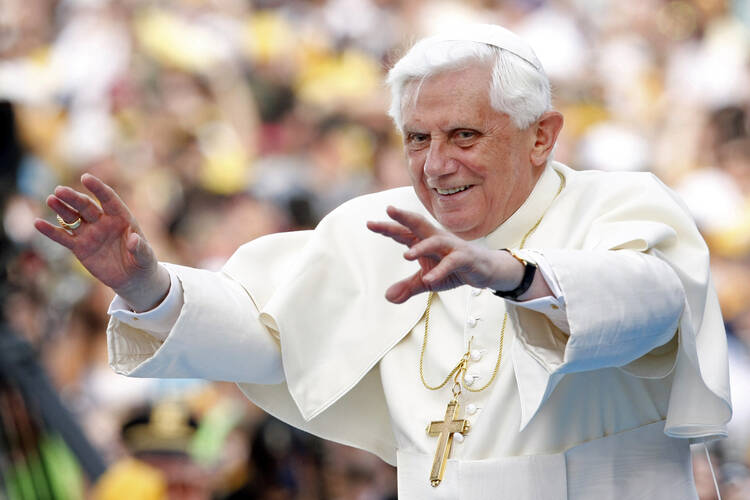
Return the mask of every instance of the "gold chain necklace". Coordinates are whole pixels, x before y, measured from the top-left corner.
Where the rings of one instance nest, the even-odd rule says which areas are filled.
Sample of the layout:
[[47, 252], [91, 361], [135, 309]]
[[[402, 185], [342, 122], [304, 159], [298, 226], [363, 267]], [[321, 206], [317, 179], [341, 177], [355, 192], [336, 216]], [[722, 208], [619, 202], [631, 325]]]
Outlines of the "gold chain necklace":
[[[444, 421], [433, 421], [427, 427], [427, 435], [439, 437], [437, 448], [430, 476], [431, 486], [436, 487], [442, 481], [454, 434], [459, 433], [464, 434], [468, 432], [470, 428], [469, 422], [465, 419], [456, 419], [459, 410], [458, 397], [464, 388], [471, 392], [481, 392], [491, 385], [498, 373], [502, 357], [505, 331], [509, 315], [506, 310], [501, 327], [497, 359], [491, 376], [487, 382], [481, 387], [474, 389], [467, 384], [465, 377], [471, 354], [471, 344], [473, 337], [469, 340], [467, 349], [456, 365], [440, 384], [433, 386], [429, 385], [425, 379], [423, 367], [428, 338], [430, 310], [436, 292], [429, 292], [425, 314], [425, 327], [419, 362], [420, 378], [425, 388], [432, 391], [443, 389], [452, 378], [454, 383], [452, 389], [453, 396], [447, 407]], [[536, 222], [526, 233], [520, 242], [519, 249], [523, 249], [527, 240], [539, 226], [547, 212], [549, 205]], [[560, 185], [553, 201], [560, 195], [565, 186], [565, 179], [561, 173], [556, 172], [560, 178]]]
[[[427, 302], [427, 307], [425, 313], [425, 329], [419, 363], [420, 378], [424, 386], [430, 390], [438, 390], [446, 386], [453, 377], [455, 386], [457, 383], [471, 392], [480, 392], [487, 388], [494, 380], [499, 369], [501, 360], [505, 333], [508, 318], [508, 314], [506, 311], [500, 331], [500, 336], [497, 360], [494, 369], [490, 378], [485, 385], [477, 389], [473, 389], [466, 384], [465, 375], [470, 360], [471, 344], [470, 338], [467, 351], [462, 357], [453, 369], [439, 385], [431, 386], [425, 381], [423, 369], [424, 359], [427, 343], [429, 327], [429, 318], [432, 301], [436, 293], [430, 292]], [[460, 382], [458, 378], [460, 375]]]

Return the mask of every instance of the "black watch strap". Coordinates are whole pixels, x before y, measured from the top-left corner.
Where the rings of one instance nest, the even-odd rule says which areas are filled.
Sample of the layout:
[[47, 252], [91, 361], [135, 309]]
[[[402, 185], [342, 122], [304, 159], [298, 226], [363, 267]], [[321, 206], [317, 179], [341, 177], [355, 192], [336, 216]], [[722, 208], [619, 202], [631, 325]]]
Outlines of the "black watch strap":
[[507, 299], [516, 300], [519, 296], [523, 294], [528, 290], [532, 283], [537, 269], [537, 265], [533, 263], [525, 261], [517, 256], [510, 250], [504, 250], [509, 252], [512, 256], [521, 262], [524, 266], [524, 273], [520, 284], [514, 289], [507, 291], [502, 291], [494, 290], [493, 294], [499, 297]]

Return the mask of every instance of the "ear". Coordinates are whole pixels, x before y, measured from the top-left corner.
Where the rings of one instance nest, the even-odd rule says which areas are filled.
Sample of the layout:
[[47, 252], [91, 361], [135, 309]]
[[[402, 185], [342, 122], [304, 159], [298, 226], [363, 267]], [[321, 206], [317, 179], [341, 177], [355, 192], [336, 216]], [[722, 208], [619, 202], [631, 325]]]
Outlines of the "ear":
[[563, 124], [563, 118], [562, 114], [556, 111], [547, 111], [531, 126], [534, 128], [534, 143], [530, 152], [530, 160], [533, 166], [540, 167], [546, 164], [548, 158], [551, 153]]

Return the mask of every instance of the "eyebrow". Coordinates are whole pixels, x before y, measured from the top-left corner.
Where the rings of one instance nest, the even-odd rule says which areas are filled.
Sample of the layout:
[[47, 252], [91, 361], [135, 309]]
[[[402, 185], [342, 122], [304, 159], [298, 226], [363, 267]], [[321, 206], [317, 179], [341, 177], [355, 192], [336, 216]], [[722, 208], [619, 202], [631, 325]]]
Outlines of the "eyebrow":
[[[469, 130], [478, 132], [483, 133], [481, 129], [477, 126], [468, 125], [464, 124], [459, 124], [457, 125], [451, 125], [446, 128], [440, 128], [440, 131], [446, 133], [452, 133], [461, 130]], [[405, 124], [403, 128], [403, 133], [405, 136], [409, 134], [428, 134], [417, 127], [407, 127]]]

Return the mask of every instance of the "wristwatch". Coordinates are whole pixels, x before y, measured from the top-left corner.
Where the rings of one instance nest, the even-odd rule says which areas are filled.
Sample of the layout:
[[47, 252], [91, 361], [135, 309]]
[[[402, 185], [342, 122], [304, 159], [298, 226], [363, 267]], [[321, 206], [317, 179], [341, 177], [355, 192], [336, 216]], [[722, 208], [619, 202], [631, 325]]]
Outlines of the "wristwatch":
[[493, 294], [499, 297], [507, 299], [516, 300], [529, 289], [533, 281], [534, 276], [537, 269], [537, 265], [524, 259], [518, 255], [513, 250], [507, 249], [501, 249], [507, 252], [521, 263], [524, 267], [524, 273], [520, 284], [514, 289], [507, 291], [502, 291], [494, 290]]

